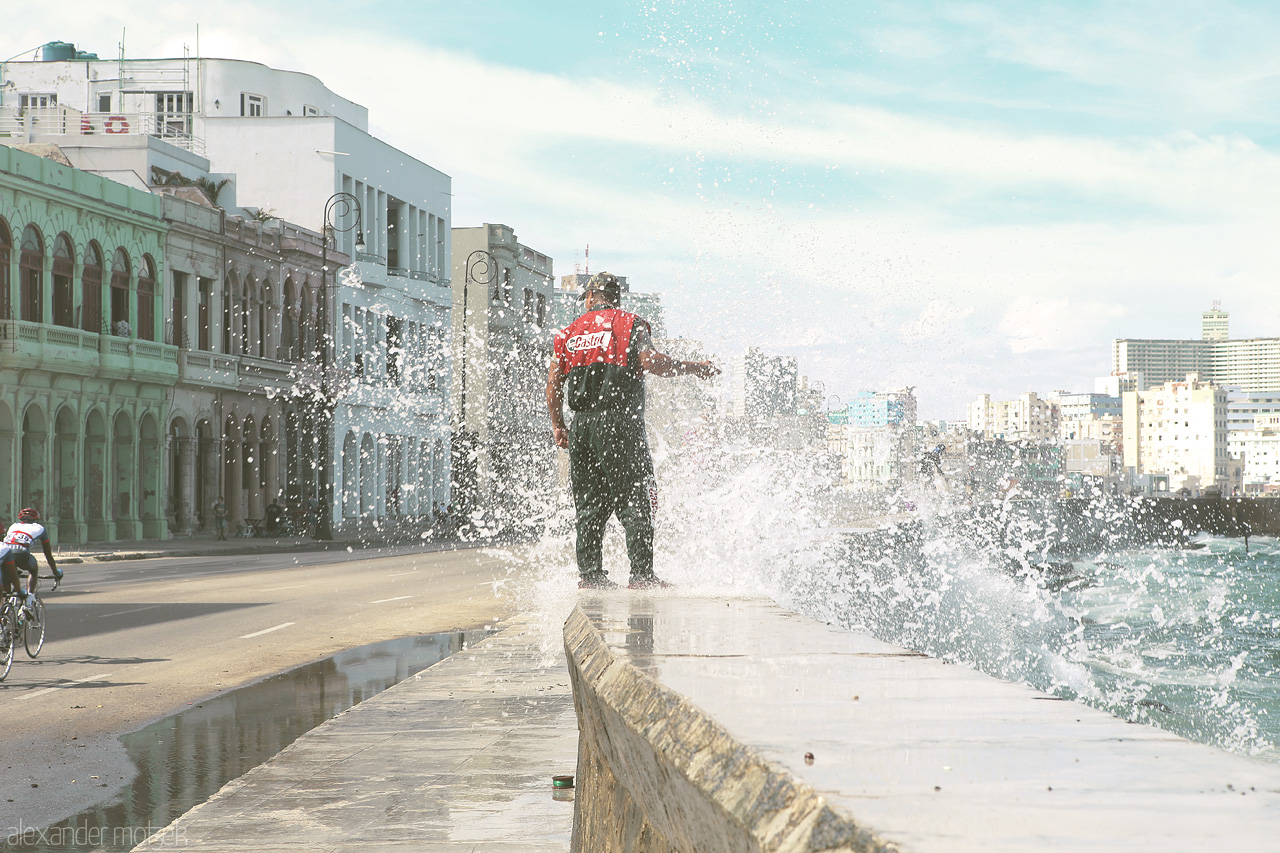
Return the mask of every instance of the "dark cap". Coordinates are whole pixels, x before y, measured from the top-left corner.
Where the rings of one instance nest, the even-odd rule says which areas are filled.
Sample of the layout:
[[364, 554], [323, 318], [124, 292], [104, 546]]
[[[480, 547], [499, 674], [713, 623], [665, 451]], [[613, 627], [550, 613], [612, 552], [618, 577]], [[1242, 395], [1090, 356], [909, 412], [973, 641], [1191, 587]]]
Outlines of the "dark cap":
[[618, 278], [609, 272], [599, 272], [592, 276], [585, 287], [580, 298], [585, 299], [587, 294], [594, 291], [602, 294], [616, 306], [620, 303], [621, 287]]

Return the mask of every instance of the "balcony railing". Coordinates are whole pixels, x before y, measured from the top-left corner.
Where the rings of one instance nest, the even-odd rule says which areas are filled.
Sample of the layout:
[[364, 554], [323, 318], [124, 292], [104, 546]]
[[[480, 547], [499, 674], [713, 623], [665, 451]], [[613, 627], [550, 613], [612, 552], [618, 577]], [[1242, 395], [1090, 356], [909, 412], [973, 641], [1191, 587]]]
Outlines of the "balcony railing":
[[14, 363], [22, 367], [86, 376], [98, 375], [113, 378], [135, 378], [147, 381], [162, 381], [177, 374], [176, 348], [161, 343], [88, 332], [77, 329], [16, 320], [0, 321], [0, 351], [11, 353]]
[[191, 133], [193, 115], [188, 113], [98, 113], [82, 112], [64, 106], [45, 108], [0, 107], [0, 137], [18, 137], [30, 141], [34, 135], [131, 136], [142, 135], [160, 138], [176, 146], [202, 156], [206, 153], [204, 140]]

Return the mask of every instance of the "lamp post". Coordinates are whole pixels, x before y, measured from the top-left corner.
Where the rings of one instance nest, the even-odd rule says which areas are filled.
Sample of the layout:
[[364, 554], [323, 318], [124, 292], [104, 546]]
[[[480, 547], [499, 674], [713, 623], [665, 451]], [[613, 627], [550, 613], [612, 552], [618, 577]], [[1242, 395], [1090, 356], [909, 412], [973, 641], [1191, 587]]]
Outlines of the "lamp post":
[[474, 499], [477, 485], [478, 461], [475, 457], [474, 434], [468, 429], [467, 412], [467, 358], [469, 347], [467, 328], [469, 309], [469, 284], [474, 283], [485, 286], [487, 296], [489, 286], [496, 280], [498, 271], [495, 257], [487, 249], [476, 249], [469, 254], [465, 265], [461, 312], [460, 391], [459, 419], [454, 456], [454, 472], [464, 472], [462, 487], [465, 504], [469, 505]]
[[461, 319], [462, 329], [462, 356], [460, 395], [460, 419], [464, 429], [466, 422], [466, 411], [467, 375], [466, 366], [468, 346], [467, 333], [468, 298], [469, 284], [475, 282], [486, 286], [486, 290], [497, 278], [497, 264], [493, 254], [484, 249], [477, 249], [469, 254], [465, 268]]
[[[331, 299], [327, 255], [330, 233], [345, 233], [355, 230], [355, 253], [361, 253], [365, 246], [361, 227], [362, 211], [357, 198], [350, 193], [337, 192], [327, 200], [323, 218], [321, 283], [318, 309], [318, 323], [320, 336], [317, 342], [320, 371], [320, 385], [319, 398], [316, 402], [316, 422], [320, 455], [318, 468], [319, 516], [316, 520], [316, 540], [329, 540], [333, 539], [332, 518], [334, 506], [331, 475], [332, 455], [332, 423], [335, 404], [330, 386], [329, 370], [334, 342], [331, 330]], [[354, 221], [344, 227], [341, 223], [349, 219], [354, 211]]]

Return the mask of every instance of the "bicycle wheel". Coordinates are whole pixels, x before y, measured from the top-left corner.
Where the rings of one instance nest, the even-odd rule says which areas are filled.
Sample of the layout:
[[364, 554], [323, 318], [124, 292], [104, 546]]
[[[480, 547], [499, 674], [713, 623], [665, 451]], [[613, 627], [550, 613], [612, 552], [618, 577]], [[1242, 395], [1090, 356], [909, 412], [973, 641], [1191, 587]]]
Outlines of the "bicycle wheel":
[[24, 633], [24, 643], [28, 654], [31, 658], [35, 658], [41, 650], [45, 639], [45, 607], [42, 600], [36, 598], [33, 611], [27, 618]]
[[12, 617], [8, 603], [0, 609], [0, 682], [6, 678], [11, 668], [14, 655], [16, 638], [14, 634]]

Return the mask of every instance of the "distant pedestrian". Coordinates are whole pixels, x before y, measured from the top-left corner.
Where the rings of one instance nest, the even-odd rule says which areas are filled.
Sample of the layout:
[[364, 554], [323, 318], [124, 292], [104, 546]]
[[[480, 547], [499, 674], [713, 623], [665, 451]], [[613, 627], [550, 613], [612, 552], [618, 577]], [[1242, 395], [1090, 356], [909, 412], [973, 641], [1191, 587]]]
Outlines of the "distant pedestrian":
[[274, 499], [265, 509], [265, 515], [266, 531], [267, 535], [272, 536], [278, 535], [283, 517], [284, 517], [284, 511], [278, 500]]
[[[625, 531], [632, 588], [666, 587], [653, 572], [653, 508], [657, 496], [652, 462], [644, 429], [645, 373], [666, 377], [689, 375], [710, 379], [721, 371], [709, 361], [681, 361], [654, 350], [648, 321], [621, 309], [621, 284], [615, 276], [603, 271], [592, 276], [584, 292], [584, 314], [557, 334], [545, 392], [556, 445], [569, 451], [570, 477], [577, 519], [576, 552], [581, 588], [614, 588], [603, 567], [602, 542], [607, 520], [616, 513]], [[566, 428], [564, 403], [575, 413]]]
[[215, 502], [213, 509], [216, 531], [218, 540], [226, 540], [228, 510], [223, 499], [220, 495]]
[[314, 495], [309, 497], [307, 502], [308, 514], [310, 520], [312, 532], [312, 537], [314, 539], [319, 530], [320, 515], [319, 502]]

